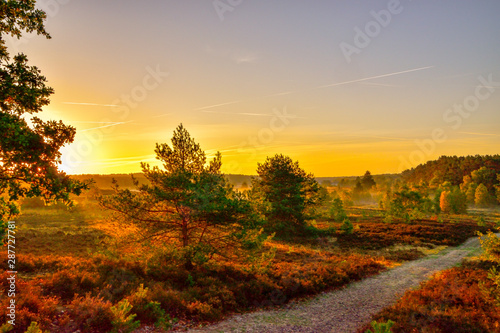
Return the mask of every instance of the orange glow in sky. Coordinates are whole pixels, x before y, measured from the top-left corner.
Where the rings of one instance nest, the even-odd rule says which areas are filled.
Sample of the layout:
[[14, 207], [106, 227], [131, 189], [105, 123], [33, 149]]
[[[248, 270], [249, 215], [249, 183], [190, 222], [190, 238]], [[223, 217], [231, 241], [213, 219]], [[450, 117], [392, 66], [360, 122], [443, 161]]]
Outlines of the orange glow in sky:
[[289, 155], [307, 171], [319, 176], [361, 175], [368, 169], [374, 174], [397, 172], [443, 155], [497, 154], [500, 142], [500, 47], [498, 41], [500, 2], [451, 2], [419, 1], [322, 2], [287, 1], [243, 2], [230, 10], [221, 12], [208, 1], [88, 1], [67, 1], [48, 8], [47, 28], [53, 39], [29, 36], [20, 41], [10, 41], [10, 52], [21, 51], [27, 53], [31, 64], [39, 67], [55, 91], [50, 104], [40, 116], [45, 119], [60, 119], [78, 129], [74, 143], [64, 148], [61, 168], [69, 174], [140, 172], [140, 162], [157, 163], [154, 154], [155, 143], [169, 143], [176, 126], [182, 123], [210, 157], [217, 151], [222, 152], [224, 172], [254, 175], [258, 163], [277, 153]]

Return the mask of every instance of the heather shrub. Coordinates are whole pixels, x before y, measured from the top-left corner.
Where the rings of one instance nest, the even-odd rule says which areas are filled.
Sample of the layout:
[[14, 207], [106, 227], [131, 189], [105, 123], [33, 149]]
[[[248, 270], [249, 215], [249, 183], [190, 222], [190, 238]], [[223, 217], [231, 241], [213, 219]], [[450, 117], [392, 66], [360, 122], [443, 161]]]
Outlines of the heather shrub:
[[68, 327], [64, 327], [67, 329], [74, 330], [81, 330], [85, 332], [109, 332], [113, 327], [112, 323], [114, 319], [114, 315], [111, 309], [111, 303], [99, 297], [95, 297], [88, 294], [87, 295], [75, 297], [68, 307], [69, 316], [73, 319], [68, 323]]
[[209, 320], [210, 321], [220, 319], [221, 315], [220, 309], [213, 308], [210, 304], [201, 301], [195, 300], [197, 301], [190, 302], [187, 306], [188, 313], [194, 318], [201, 321]]
[[161, 307], [159, 302], [151, 300], [151, 293], [148, 288], [144, 288], [143, 284], [141, 284], [134, 294], [133, 294], [127, 298], [131, 304], [133, 313], [137, 315], [137, 319], [142, 323], [149, 324], [155, 324], [155, 326], [165, 329], [170, 329], [170, 318]]
[[154, 302], [159, 303], [160, 307], [169, 315], [175, 317], [184, 317], [187, 311], [187, 306], [184, 300], [185, 296], [185, 293], [177, 290], [172, 289], [165, 285], [160, 283], [155, 283], [157, 284], [152, 285], [149, 291], [151, 301]]
[[[49, 329], [52, 321], [58, 314], [57, 306], [58, 308], [59, 299], [56, 297], [42, 295], [41, 287], [34, 285], [33, 281], [25, 282], [18, 277], [16, 281], [16, 311], [15, 326], [11, 332], [15, 333], [19, 332], [24, 333], [28, 328], [32, 322], [37, 322], [40, 327], [45, 330]], [[4, 297], [0, 302], [0, 322], [5, 323], [10, 319], [7, 316], [9, 310], [7, 308], [10, 298]], [[2, 282], [6, 282], [7, 274], [6, 272], [0, 276]], [[6, 290], [4, 284], [1, 289]]]
[[98, 284], [105, 287], [101, 289], [100, 295], [114, 303], [131, 294], [137, 287], [141, 278], [146, 274], [138, 267], [125, 261], [107, 261], [97, 265], [97, 273], [99, 277]]
[[[444, 271], [427, 282], [423, 283], [420, 289], [408, 291], [396, 304], [385, 309], [373, 318], [377, 321], [385, 321], [389, 319], [395, 322], [392, 329], [394, 333], [411, 332], [471, 333], [472, 332], [485, 333], [498, 332], [498, 324], [500, 320], [500, 312], [493, 299], [484, 292], [484, 288], [490, 288], [494, 285], [487, 277], [487, 272], [479, 268], [469, 268], [459, 267]], [[366, 328], [360, 331], [364, 332]]]
[[47, 292], [58, 296], [65, 301], [71, 301], [76, 294], [83, 295], [94, 290], [98, 285], [97, 280], [94, 275], [88, 272], [81, 272], [68, 269], [55, 272], [47, 282], [45, 286]]

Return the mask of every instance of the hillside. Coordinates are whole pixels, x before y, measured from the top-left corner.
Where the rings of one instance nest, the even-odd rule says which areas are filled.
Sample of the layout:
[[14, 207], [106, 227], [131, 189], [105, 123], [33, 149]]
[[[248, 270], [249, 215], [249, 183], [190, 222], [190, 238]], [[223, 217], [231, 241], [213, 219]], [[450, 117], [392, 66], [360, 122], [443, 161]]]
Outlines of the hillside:
[[[496, 175], [500, 173], [500, 155], [476, 155], [474, 156], [441, 156], [438, 160], [434, 160], [405, 171], [402, 174], [403, 180], [409, 183], [417, 184], [423, 181], [432, 184], [441, 184], [447, 181], [454, 185], [461, 185], [465, 176], [471, 176], [472, 172], [476, 171], [483, 167], [490, 170], [492, 175]], [[491, 177], [494, 186], [499, 183], [496, 177]]]

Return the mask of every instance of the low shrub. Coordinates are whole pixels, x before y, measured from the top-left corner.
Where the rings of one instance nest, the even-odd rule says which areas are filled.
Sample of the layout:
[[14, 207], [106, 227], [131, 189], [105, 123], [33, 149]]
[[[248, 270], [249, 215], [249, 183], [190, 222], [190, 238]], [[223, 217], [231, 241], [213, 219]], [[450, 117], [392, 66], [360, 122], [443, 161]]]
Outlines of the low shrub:
[[133, 294], [127, 298], [130, 303], [132, 307], [132, 312], [136, 315], [138, 320], [142, 323], [147, 324], [153, 324], [157, 327], [165, 329], [170, 329], [170, 318], [162, 308], [159, 302], [150, 300], [152, 296], [149, 288], [144, 288], [143, 284], [141, 284], [134, 294]]
[[94, 274], [84, 271], [79, 271], [67, 269], [64, 269], [53, 274], [48, 280], [45, 285], [46, 294], [47, 293], [59, 296], [62, 300], [68, 301], [72, 300], [76, 294], [82, 295], [93, 292], [98, 286], [97, 279]]
[[68, 314], [71, 319], [62, 329], [65, 329], [69, 331], [73, 331], [80, 330], [84, 332], [94, 333], [101, 332], [109, 332], [113, 327], [114, 314], [111, 308], [112, 304], [108, 301], [106, 301], [102, 298], [88, 295], [76, 297], [68, 306]]
[[[48, 330], [51, 326], [52, 321], [59, 314], [58, 307], [60, 300], [57, 296], [46, 296], [42, 294], [42, 291], [36, 280], [27, 282], [18, 277], [16, 278], [15, 305], [15, 326], [11, 332], [15, 333], [19, 332], [24, 333], [28, 328], [32, 322], [37, 322], [41, 329]], [[0, 301], [0, 322], [5, 323], [9, 320], [8, 314], [10, 310], [8, 308], [11, 297], [3, 297]], [[7, 278], [11, 275], [5, 272], [0, 275], [2, 286], [2, 290], [6, 291]]]
[[397, 222], [390, 223], [378, 222], [364, 222], [359, 224], [359, 229], [355, 232], [351, 234], [338, 232], [337, 236], [339, 245], [343, 248], [350, 248], [354, 247], [364, 249], [379, 249], [391, 246], [397, 244], [407, 244], [411, 245], [428, 244], [456, 246], [462, 243], [471, 237], [474, 237], [478, 231], [483, 232], [489, 230], [490, 226], [480, 227], [474, 222], [470, 222], [450, 223], [452, 222], [441, 223], [429, 220], [420, 220], [418, 223], [412, 224]]
[[[479, 268], [459, 267], [444, 271], [434, 277], [430, 281], [423, 283], [420, 289], [409, 291], [394, 305], [385, 309], [373, 318], [377, 321], [384, 321], [391, 320], [396, 323], [392, 329], [394, 333], [412, 332], [470, 333], [474, 332], [483, 333], [500, 332], [500, 309], [495, 303], [494, 299], [482, 291], [484, 287], [489, 288], [493, 287], [493, 282], [487, 279], [488, 272]], [[364, 327], [360, 332], [364, 332], [368, 327]]]

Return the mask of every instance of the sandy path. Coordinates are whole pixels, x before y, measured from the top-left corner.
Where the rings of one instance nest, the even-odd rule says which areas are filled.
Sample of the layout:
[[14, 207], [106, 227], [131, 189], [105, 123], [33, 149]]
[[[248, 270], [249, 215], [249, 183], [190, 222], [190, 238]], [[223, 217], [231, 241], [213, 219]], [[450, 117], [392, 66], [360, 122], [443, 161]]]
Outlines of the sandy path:
[[461, 262], [463, 258], [480, 252], [480, 243], [476, 236], [468, 240], [459, 247], [450, 248], [436, 255], [429, 256], [423, 259], [406, 263], [398, 267], [364, 280], [350, 284], [346, 288], [320, 295], [310, 300], [296, 304], [287, 309], [282, 309], [256, 312], [233, 316], [222, 322], [189, 332], [253, 332], [257, 333], [270, 332], [302, 332], [307, 333], [340, 332], [344, 333], [353, 332], [370, 321], [372, 316], [384, 308], [394, 303], [406, 290], [416, 287], [436, 272], [449, 268]]

